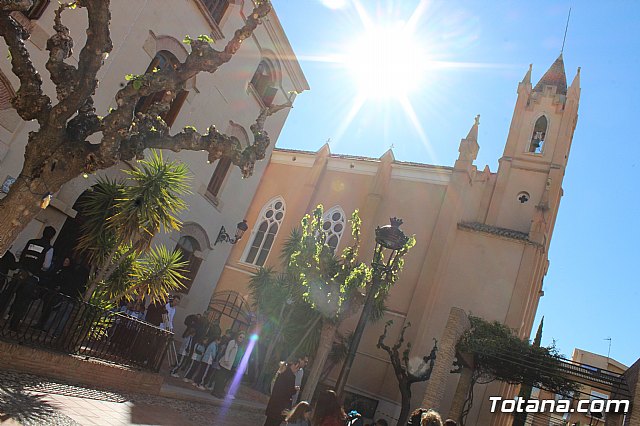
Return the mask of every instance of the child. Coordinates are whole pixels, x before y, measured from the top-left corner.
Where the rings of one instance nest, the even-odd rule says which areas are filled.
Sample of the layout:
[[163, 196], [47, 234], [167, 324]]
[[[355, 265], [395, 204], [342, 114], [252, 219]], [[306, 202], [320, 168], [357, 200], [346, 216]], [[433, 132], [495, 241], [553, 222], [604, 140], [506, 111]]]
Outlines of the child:
[[178, 372], [180, 369], [185, 367], [188, 361], [188, 354], [189, 354], [193, 338], [193, 332], [185, 337], [180, 348], [178, 352], [178, 357], [177, 364], [173, 368], [170, 373], [172, 377], [179, 377]]
[[201, 366], [200, 370], [194, 379], [194, 385], [202, 390], [207, 390], [206, 384], [212, 377], [215, 370], [213, 365], [217, 357], [218, 347], [220, 340], [220, 336], [215, 336], [207, 347], [202, 358]]
[[191, 362], [183, 380], [186, 382], [192, 381], [192, 378], [201, 367], [201, 361], [209, 341], [206, 337], [196, 342], [193, 349], [193, 353], [191, 358]]
[[311, 410], [310, 404], [305, 401], [300, 401], [291, 411], [286, 418], [287, 426], [310, 426]]

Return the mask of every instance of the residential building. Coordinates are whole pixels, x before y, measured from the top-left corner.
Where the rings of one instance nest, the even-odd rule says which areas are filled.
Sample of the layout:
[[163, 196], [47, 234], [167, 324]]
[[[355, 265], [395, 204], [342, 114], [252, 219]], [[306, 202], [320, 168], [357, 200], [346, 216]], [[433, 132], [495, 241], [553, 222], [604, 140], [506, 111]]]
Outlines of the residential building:
[[[180, 130], [185, 126], [192, 126], [203, 132], [211, 125], [228, 134], [237, 137], [244, 146], [253, 142], [250, 129], [264, 106], [294, 101], [297, 93], [310, 89], [278, 18], [273, 9], [250, 38], [244, 41], [237, 54], [214, 74], [201, 73], [191, 79], [174, 101], [165, 119], [172, 129]], [[113, 105], [116, 92], [127, 83], [126, 74], [141, 74], [148, 70], [185, 60], [189, 47], [182, 42], [186, 34], [194, 38], [203, 33], [216, 40], [214, 47], [221, 50], [253, 9], [253, 2], [241, 0], [149, 0], [139, 1], [111, 0], [111, 35], [114, 49], [97, 75], [100, 83], [94, 98], [97, 113], [104, 116]], [[185, 251], [190, 264], [187, 285], [176, 315], [175, 323], [179, 333], [186, 314], [205, 311], [231, 247], [228, 243], [214, 244], [223, 225], [233, 235], [237, 223], [243, 219], [268, 161], [259, 162], [252, 177], [243, 180], [239, 170], [223, 160], [208, 165], [206, 153], [183, 151], [179, 153], [166, 152], [165, 158], [178, 159], [188, 164], [192, 177], [192, 193], [184, 198], [190, 208], [180, 216], [184, 224], [181, 231], [158, 236], [153, 243], [164, 243], [171, 249], [177, 246]], [[78, 197], [96, 181], [93, 175], [86, 179], [80, 176], [65, 185], [54, 197], [50, 206], [31, 221], [13, 245], [14, 252], [20, 250], [27, 240], [40, 234], [44, 226], [52, 224], [59, 232], [54, 243], [59, 256], [71, 249], [78, 227], [75, 218]], [[37, 128], [33, 122], [23, 122], [9, 104], [11, 97], [18, 87], [18, 81], [11, 71], [9, 61], [0, 61], [0, 178], [2, 182], [20, 173], [28, 132]], [[44, 64], [47, 60], [46, 41], [51, 34], [57, 3], [40, 0], [27, 15], [32, 19], [15, 14], [32, 35], [26, 43], [38, 70], [46, 75]], [[64, 11], [62, 19], [70, 29], [76, 46], [83, 46], [87, 22], [85, 9]], [[285, 109], [268, 118], [265, 125], [272, 142], [267, 155], [271, 153], [290, 111]], [[122, 163], [96, 175], [119, 176], [121, 170], [135, 164]], [[44, 91], [55, 100], [55, 88], [45, 76]], [[76, 48], [69, 62], [77, 63], [80, 48]]]

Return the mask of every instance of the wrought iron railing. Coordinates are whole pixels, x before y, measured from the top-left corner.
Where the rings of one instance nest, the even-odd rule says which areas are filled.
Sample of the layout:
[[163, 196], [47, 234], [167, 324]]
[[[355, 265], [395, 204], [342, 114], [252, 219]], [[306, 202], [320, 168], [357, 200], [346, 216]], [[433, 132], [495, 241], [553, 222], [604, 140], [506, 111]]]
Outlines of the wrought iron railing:
[[155, 372], [159, 371], [169, 344], [174, 334], [120, 312], [116, 312], [104, 309], [59, 293], [37, 288], [27, 290], [17, 285], [12, 290], [10, 282], [0, 294], [0, 339], [69, 354], [81, 355], [119, 364], [137, 367]]

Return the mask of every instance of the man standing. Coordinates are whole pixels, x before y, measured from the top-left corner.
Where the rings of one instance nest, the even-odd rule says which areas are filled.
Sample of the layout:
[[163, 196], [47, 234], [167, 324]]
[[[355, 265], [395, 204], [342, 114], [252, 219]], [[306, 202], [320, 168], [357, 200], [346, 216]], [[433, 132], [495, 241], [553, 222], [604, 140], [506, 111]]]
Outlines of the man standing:
[[292, 397], [296, 391], [295, 385], [296, 379], [295, 373], [298, 371], [299, 365], [298, 361], [288, 363], [285, 371], [279, 374], [274, 384], [272, 393], [265, 412], [266, 418], [264, 426], [279, 426], [285, 419], [283, 412], [291, 407]]
[[165, 306], [166, 312], [164, 315], [163, 322], [159, 327], [168, 331], [173, 332], [174, 327], [173, 326], [173, 321], [175, 314], [176, 310], [175, 306], [179, 305], [180, 299], [180, 295], [174, 295]]
[[308, 356], [302, 356], [298, 358], [298, 364], [299, 368], [295, 373], [295, 386], [296, 392], [292, 399], [292, 407], [298, 402], [298, 398], [300, 394], [300, 391], [302, 384], [304, 373], [304, 368], [308, 363]]
[[28, 241], [23, 250], [20, 257], [19, 266], [21, 270], [18, 274], [18, 278], [15, 282], [15, 289], [16, 297], [11, 311], [9, 328], [13, 331], [18, 331], [18, 328], [28, 309], [32, 300], [38, 291], [38, 284], [44, 273], [50, 269], [53, 257], [53, 248], [50, 242], [56, 233], [55, 228], [48, 226], [44, 228], [42, 237], [38, 239], [33, 239]]
[[50, 269], [53, 256], [53, 248], [51, 244], [51, 240], [55, 236], [56, 232], [55, 228], [48, 226], [44, 228], [42, 237], [38, 239], [33, 239], [28, 241], [20, 256], [20, 268], [29, 272], [34, 275], [39, 276], [42, 272], [46, 272]]

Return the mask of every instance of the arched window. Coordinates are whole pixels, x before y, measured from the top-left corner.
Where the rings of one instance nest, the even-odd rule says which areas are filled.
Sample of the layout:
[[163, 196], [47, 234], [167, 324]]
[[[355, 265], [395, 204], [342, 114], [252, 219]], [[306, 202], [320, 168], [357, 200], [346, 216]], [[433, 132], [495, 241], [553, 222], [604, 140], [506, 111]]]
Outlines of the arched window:
[[325, 243], [331, 247], [334, 252], [335, 252], [343, 234], [345, 226], [345, 217], [344, 212], [340, 206], [335, 206], [324, 214], [322, 227], [326, 236]]
[[538, 154], [542, 153], [543, 147], [545, 140], [547, 128], [547, 120], [544, 115], [539, 117], [535, 124], [529, 148], [529, 152]]
[[251, 309], [250, 303], [238, 292], [228, 290], [214, 293], [210, 301], [209, 307], [205, 314], [210, 324], [216, 322], [223, 333], [225, 330], [230, 329], [236, 332], [242, 331], [246, 332], [255, 320], [255, 316]]
[[[226, 157], [219, 160], [207, 188], [208, 194], [215, 199], [218, 195], [221, 189], [232, 163], [231, 159]], [[230, 123], [229, 129], [226, 133], [228, 136], [237, 138], [242, 148], [248, 147], [249, 143], [248, 135], [243, 127], [234, 123]]]
[[285, 205], [284, 201], [281, 197], [277, 197], [269, 202], [262, 210], [260, 216], [257, 221], [253, 233], [253, 239], [250, 245], [245, 258], [245, 262], [259, 266], [264, 266], [269, 253], [279, 229], [285, 214]]
[[[165, 50], [161, 50], [154, 57], [145, 73], [149, 73], [156, 69], [162, 70], [171, 67], [176, 68], [179, 62], [175, 55], [170, 52]], [[182, 89], [174, 98], [170, 105], [170, 109], [160, 115], [170, 128], [175, 121], [179, 112], [183, 105], [188, 95], [188, 91]], [[148, 96], [142, 97], [138, 102], [135, 109], [136, 113], [144, 113], [148, 112], [152, 105], [163, 100], [165, 96], [168, 96], [167, 92], [161, 91]]]
[[195, 238], [188, 236], [181, 236], [175, 248], [181, 250], [182, 254], [182, 261], [186, 262], [185, 271], [183, 274], [186, 277], [183, 283], [185, 287], [179, 290], [181, 293], [188, 293], [196, 277], [202, 261], [199, 257], [196, 257], [195, 253], [201, 249], [199, 244]]
[[266, 106], [271, 106], [277, 92], [275, 72], [271, 64], [267, 60], [263, 59], [260, 63], [254, 74], [250, 83], [252, 85], [261, 101]]

